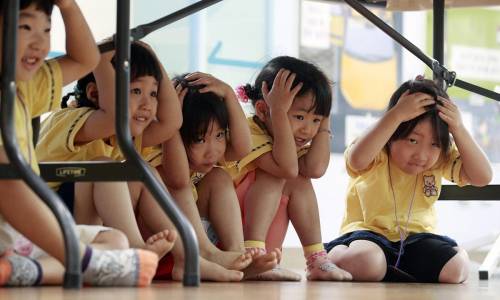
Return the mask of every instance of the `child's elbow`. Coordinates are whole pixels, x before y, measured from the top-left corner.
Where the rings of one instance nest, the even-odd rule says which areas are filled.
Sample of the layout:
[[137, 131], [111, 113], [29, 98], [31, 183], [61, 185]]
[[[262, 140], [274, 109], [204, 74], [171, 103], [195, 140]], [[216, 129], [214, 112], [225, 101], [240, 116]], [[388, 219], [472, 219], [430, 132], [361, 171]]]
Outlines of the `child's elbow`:
[[87, 74], [91, 72], [96, 69], [100, 61], [101, 57], [101, 56], [96, 46], [95, 51], [90, 51], [87, 55], [83, 56], [84, 59], [80, 61], [83, 71], [82, 73]]
[[190, 177], [182, 176], [166, 176], [166, 178], [164, 178], [165, 184], [166, 185], [168, 190], [173, 191], [171, 190], [177, 191], [182, 190], [187, 188], [190, 189], [191, 187], [191, 182], [189, 178]]
[[98, 50], [96, 50], [94, 54], [94, 55], [91, 56], [89, 60], [90, 71], [94, 70], [98, 65], [100, 61], [100, 54]]
[[183, 117], [182, 114], [175, 114], [175, 117], [174, 115], [173, 120], [170, 120], [169, 123], [172, 123], [176, 131], [180, 130], [180, 129], [182, 126], [183, 121]]
[[478, 187], [483, 187], [488, 185], [492, 180], [493, 176], [493, 172], [491, 166], [489, 166], [483, 170], [481, 172], [470, 175], [464, 172], [464, 181], [469, 183], [471, 185]]
[[300, 170], [300, 174], [305, 177], [307, 178], [311, 178], [316, 179], [321, 178], [326, 172], [326, 170], [327, 168], [323, 166], [315, 166], [317, 167], [307, 168], [303, 169], [305, 170]]
[[351, 156], [348, 157], [347, 162], [350, 168], [355, 171], [360, 171], [366, 169], [368, 166], [364, 160], [351, 155]]
[[299, 173], [299, 171], [298, 166], [289, 166], [281, 169], [281, 177], [284, 179], [293, 179], [297, 177]]
[[478, 178], [474, 180], [474, 183], [470, 183], [475, 186], [482, 187], [486, 186], [491, 183], [493, 175], [492, 172], [490, 172], [485, 174], [480, 178]]

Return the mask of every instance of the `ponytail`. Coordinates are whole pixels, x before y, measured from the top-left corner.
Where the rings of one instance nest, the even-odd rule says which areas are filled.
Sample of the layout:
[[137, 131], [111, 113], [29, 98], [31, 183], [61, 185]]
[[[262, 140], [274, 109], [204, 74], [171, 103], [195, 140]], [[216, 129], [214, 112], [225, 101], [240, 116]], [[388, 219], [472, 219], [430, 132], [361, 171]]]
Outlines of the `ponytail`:
[[74, 107], [72, 108], [83, 107], [91, 107], [97, 109], [98, 107], [97, 103], [89, 99], [86, 94], [86, 91], [88, 84], [96, 82], [93, 73], [89, 73], [84, 77], [78, 80], [75, 86], [73, 91], [65, 95], [62, 99], [61, 104], [61, 108]]

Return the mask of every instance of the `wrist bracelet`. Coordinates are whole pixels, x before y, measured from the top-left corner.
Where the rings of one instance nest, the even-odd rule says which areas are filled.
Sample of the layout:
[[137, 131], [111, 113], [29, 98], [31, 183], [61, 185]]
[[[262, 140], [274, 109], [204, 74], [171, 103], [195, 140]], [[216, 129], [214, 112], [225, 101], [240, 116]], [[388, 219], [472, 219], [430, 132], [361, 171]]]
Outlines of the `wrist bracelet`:
[[334, 138], [333, 137], [333, 135], [330, 129], [321, 128], [318, 130], [318, 134], [324, 132], [329, 134], [330, 139]]

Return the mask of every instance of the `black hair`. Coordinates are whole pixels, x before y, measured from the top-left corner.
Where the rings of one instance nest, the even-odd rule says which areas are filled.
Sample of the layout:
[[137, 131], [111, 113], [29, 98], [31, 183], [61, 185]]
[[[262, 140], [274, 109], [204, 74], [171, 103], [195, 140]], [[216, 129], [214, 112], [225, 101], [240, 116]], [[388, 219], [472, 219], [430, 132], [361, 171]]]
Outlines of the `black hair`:
[[422, 120], [429, 119], [431, 122], [438, 145], [441, 149], [441, 152], [445, 155], [448, 153], [451, 143], [448, 124], [439, 117], [439, 111], [437, 105], [443, 103], [438, 98], [438, 96], [449, 98], [446, 92], [433, 81], [428, 79], [417, 79], [404, 82], [393, 94], [390, 99], [387, 111], [396, 105], [403, 93], [408, 90], [410, 94], [419, 92], [427, 94], [434, 98], [436, 102], [435, 104], [428, 105], [424, 113], [415, 118], [402, 123], [398, 127], [392, 135], [386, 145], [388, 147], [390, 142], [397, 140], [406, 138]]
[[[20, 10], [26, 9], [28, 7], [34, 4], [36, 9], [43, 12], [48, 16], [50, 17], [51, 16], [54, 4], [54, 0], [20, 0], [19, 7]], [[4, 1], [1, 1], [0, 6], [0, 14], [3, 15], [4, 11], [4, 5], [5, 5]]]
[[[162, 80], [162, 71], [159, 62], [156, 57], [151, 51], [144, 46], [139, 43], [131, 43], [130, 62], [130, 81], [133, 81], [137, 78], [145, 76], [151, 76], [155, 78], [158, 83]], [[116, 56], [112, 57], [112, 63], [116, 68], [115, 64]]]
[[311, 63], [289, 56], [279, 56], [268, 62], [263, 68], [258, 75], [253, 86], [249, 84], [244, 85], [245, 92], [248, 98], [251, 99], [253, 106], [259, 100], [264, 98], [261, 91], [263, 81], [266, 82], [269, 89], [271, 89], [275, 78], [279, 70], [283, 68], [288, 70], [296, 74], [292, 87], [294, 87], [301, 82], [303, 85], [297, 96], [302, 96], [310, 92], [314, 98], [314, 102], [311, 108], [315, 114], [329, 117], [332, 104], [332, 97], [331, 82], [327, 77], [318, 67]]
[[86, 91], [87, 85], [90, 83], [95, 83], [96, 81], [93, 73], [88, 73], [86, 76], [78, 80], [75, 86], [73, 91], [65, 95], [62, 99], [61, 104], [61, 108], [65, 108], [68, 107], [67, 103], [70, 97], [74, 96], [78, 107], [92, 107], [97, 109], [98, 107], [97, 103], [89, 99], [88, 99]]
[[[130, 81], [132, 81], [139, 77], [146, 76], [152, 76], [159, 82], [162, 80], [162, 70], [155, 56], [147, 49], [139, 43], [131, 43], [130, 62]], [[77, 103], [76, 107], [90, 107], [97, 108], [98, 104], [88, 98], [86, 92], [87, 85], [92, 82], [96, 82], [93, 73], [89, 73], [84, 77], [78, 80], [73, 92], [69, 93], [62, 98], [61, 104], [61, 108], [67, 107], [67, 102], [71, 96], [74, 96]], [[115, 66], [116, 56], [115, 55], [110, 62]]]
[[229, 124], [229, 114], [223, 100], [218, 96], [211, 92], [200, 93], [199, 90], [205, 86], [201, 85], [195, 86], [189, 84], [185, 77], [187, 74], [173, 77], [171, 80], [177, 84], [181, 84], [183, 88], [187, 88], [187, 92], [184, 98], [182, 107], [183, 119], [183, 123], [180, 129], [180, 133], [184, 144], [187, 148], [207, 133], [212, 122], [217, 122], [220, 127], [227, 131]]

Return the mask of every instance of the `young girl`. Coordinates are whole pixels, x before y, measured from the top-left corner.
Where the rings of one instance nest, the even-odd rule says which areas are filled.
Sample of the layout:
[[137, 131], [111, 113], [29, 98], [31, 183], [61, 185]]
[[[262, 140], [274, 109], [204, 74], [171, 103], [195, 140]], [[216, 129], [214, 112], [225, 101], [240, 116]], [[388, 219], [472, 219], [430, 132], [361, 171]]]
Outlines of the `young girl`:
[[[184, 253], [179, 239], [174, 245], [175, 235], [172, 223], [143, 184], [139, 182], [124, 183], [118, 182], [82, 183], [65, 183], [57, 189], [59, 193], [73, 210], [77, 223], [88, 224], [102, 224], [122, 230], [130, 240], [131, 245], [152, 250], [162, 256], [172, 248], [176, 263], [171, 274], [174, 280], [182, 280]], [[42, 125], [41, 138], [37, 149], [44, 160], [83, 160], [122, 159], [114, 138], [114, 72], [111, 61], [112, 53], [104, 53], [95, 73], [95, 78], [89, 75], [79, 81], [75, 93], [77, 106], [87, 103], [89, 107], [67, 108], [49, 117]], [[177, 96], [166, 73], [158, 62], [151, 49], [141, 43], [132, 43], [131, 48], [131, 67], [130, 102], [131, 130], [137, 149], [159, 144], [172, 135], [180, 125], [182, 117]], [[200, 259], [201, 278], [205, 280], [228, 281], [240, 280], [244, 273], [226, 269], [213, 263]], [[251, 260], [250, 256], [238, 255], [234, 259], [234, 269], [238, 270], [247, 266]], [[151, 233], [145, 241], [141, 234], [136, 217], [144, 229]]]
[[[114, 51], [103, 54], [100, 62], [95, 71], [96, 82], [91, 74], [79, 80], [76, 89], [76, 101], [79, 102], [76, 108], [66, 108], [51, 115], [41, 124], [40, 139], [36, 152], [42, 161], [60, 161], [105, 160], [119, 159], [121, 155], [114, 137], [114, 74], [112, 58]], [[141, 183], [111, 182], [66, 182], [61, 185], [57, 183], [51, 183], [51, 187], [55, 188], [73, 214], [78, 224], [101, 224], [122, 230], [127, 236], [132, 246], [148, 249], [155, 252], [161, 257], [171, 249], [176, 232], [164, 228], [144, 242], [136, 225], [128, 219], [134, 220], [134, 208], [140, 208], [150, 202], [154, 202], [149, 193], [139, 193], [143, 189]], [[179, 119], [172, 112], [168, 112], [169, 106], [173, 110], [179, 106], [171, 103], [176, 101], [175, 92], [151, 50], [143, 44], [133, 43], [131, 47], [131, 92], [129, 106], [131, 118], [130, 127], [137, 147], [146, 144], [160, 142], [172, 132]], [[172, 123], [165, 121], [171, 117]], [[175, 99], [168, 99], [169, 95]]]
[[233, 177], [243, 214], [244, 222], [245, 246], [263, 253], [270, 248], [281, 247], [289, 221], [291, 220], [300, 238], [307, 263], [306, 275], [308, 280], [337, 280], [350, 279], [350, 275], [339, 269], [328, 260], [322, 243], [317, 203], [311, 180], [322, 176], [326, 170], [329, 162], [330, 152], [329, 148], [331, 136], [330, 127], [331, 92], [330, 83], [324, 74], [314, 65], [292, 57], [282, 56], [273, 59], [267, 63], [257, 77], [254, 86], [247, 84], [241, 92], [243, 98], [250, 98], [255, 109], [255, 116], [248, 119], [253, 141], [253, 148], [250, 154], [227, 168]]
[[[239, 159], [250, 151], [250, 137], [244, 114], [231, 87], [210, 75], [198, 72], [174, 78], [177, 83], [177, 89], [183, 108], [183, 124], [178, 135], [164, 143], [162, 150], [157, 149], [144, 154], [151, 165], [157, 167], [167, 186], [181, 208], [192, 223], [199, 238], [201, 255], [224, 266], [230, 267], [234, 258], [245, 252], [238, 203], [231, 179], [217, 164], [222, 161]], [[256, 259], [244, 271], [246, 279], [254, 278], [255, 275], [273, 268], [281, 251], [273, 251]], [[220, 251], [213, 243], [218, 244]]]
[[[50, 0], [21, 0], [20, 5], [16, 54], [16, 95], [14, 113], [16, 132], [15, 138], [20, 146], [24, 158], [30, 165], [34, 172], [39, 172], [37, 159], [32, 140], [31, 119], [55, 108], [63, 86], [87, 73], [97, 65], [99, 58], [99, 53], [87, 24], [75, 1], [71, 0], [48, 1]], [[27, 186], [22, 180], [0, 180], [0, 194], [2, 198], [0, 202], [0, 285], [35, 285], [43, 281], [46, 267], [52, 266], [11, 252], [15, 249], [14, 238], [8, 230], [9, 225], [56, 259], [59, 267], [59, 275], [62, 275], [62, 264], [65, 260], [65, 250], [63, 236], [56, 219], [48, 208]], [[149, 251], [131, 249], [110, 251], [87, 246], [80, 242], [79, 249], [84, 282], [91, 285], [147, 285], [151, 282], [158, 259], [157, 255]], [[63, 16], [66, 31], [67, 55], [45, 62], [50, 46], [51, 13], [55, 3]], [[0, 163], [8, 163], [7, 156], [0, 141]], [[0, 35], [3, 34], [4, 5], [0, 5]]]
[[466, 252], [457, 246], [455, 241], [447, 237], [434, 234], [436, 223], [434, 204], [441, 192], [441, 178], [445, 178], [462, 186], [468, 183], [477, 186], [487, 185], [493, 176], [489, 161], [464, 127], [458, 108], [433, 81], [419, 78], [404, 83], [392, 95], [386, 114], [368, 131], [345, 150], [346, 166], [351, 179], [348, 190], [345, 214], [341, 229], [343, 236], [327, 244], [331, 260], [351, 273], [356, 281], [406, 281], [460, 283], [467, 279], [468, 271], [468, 257]]

